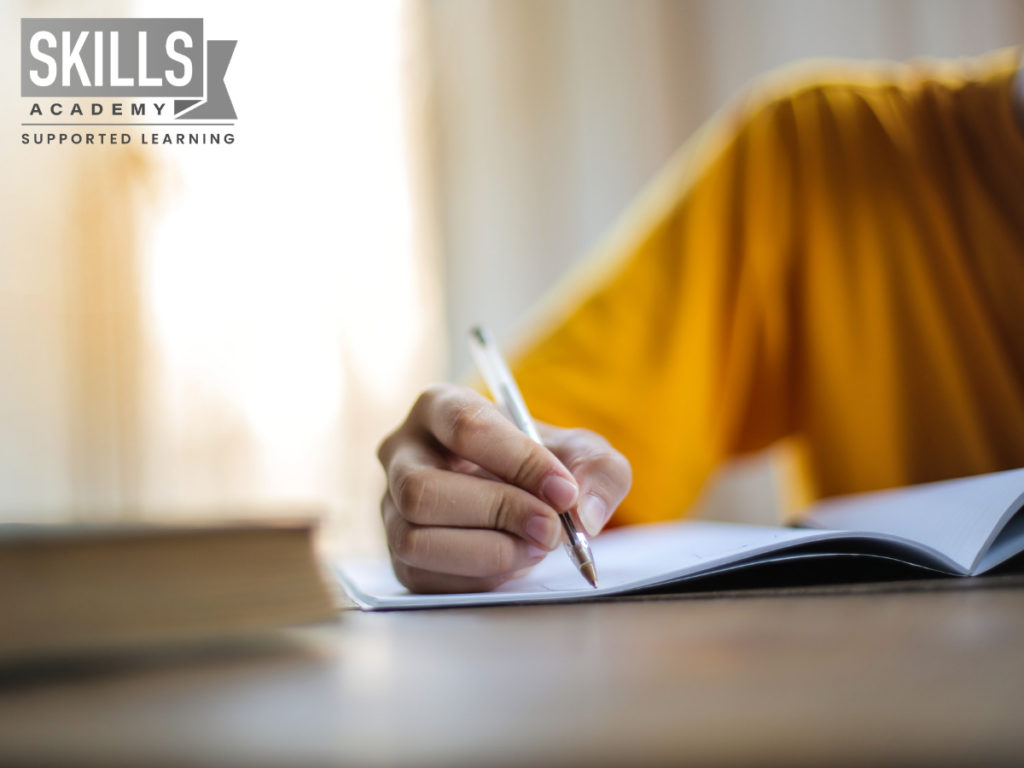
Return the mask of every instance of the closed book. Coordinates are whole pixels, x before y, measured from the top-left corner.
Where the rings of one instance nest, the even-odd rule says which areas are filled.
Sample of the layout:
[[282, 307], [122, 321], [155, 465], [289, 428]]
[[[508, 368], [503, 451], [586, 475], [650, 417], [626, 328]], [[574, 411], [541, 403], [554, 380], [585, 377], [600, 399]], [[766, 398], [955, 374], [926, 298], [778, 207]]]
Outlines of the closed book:
[[127, 648], [163, 643], [242, 635], [269, 628], [328, 619], [337, 613], [337, 599], [321, 574], [314, 547], [315, 523], [307, 518], [272, 522], [174, 525], [144, 524], [0, 525], [0, 661]]

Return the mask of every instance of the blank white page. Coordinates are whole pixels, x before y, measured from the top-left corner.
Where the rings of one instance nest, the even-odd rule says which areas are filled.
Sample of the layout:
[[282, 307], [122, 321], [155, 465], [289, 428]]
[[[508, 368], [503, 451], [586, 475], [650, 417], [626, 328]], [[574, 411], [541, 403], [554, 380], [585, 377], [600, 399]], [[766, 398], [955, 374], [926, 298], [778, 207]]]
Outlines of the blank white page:
[[524, 578], [512, 581], [490, 593], [431, 595], [412, 595], [394, 578], [389, 562], [381, 560], [335, 563], [334, 568], [352, 597], [365, 608], [417, 608], [563, 600], [613, 594], [666, 582], [679, 577], [707, 571], [795, 544], [834, 538], [826, 532], [785, 528], [695, 521], [691, 522], [633, 526], [608, 532], [591, 541], [601, 588], [595, 590], [587, 584], [562, 550], [552, 552]]
[[874, 532], [918, 541], [945, 554], [967, 572], [971, 571], [997, 533], [1024, 501], [1024, 468], [839, 498], [818, 503], [810, 509], [805, 524], [819, 528]]

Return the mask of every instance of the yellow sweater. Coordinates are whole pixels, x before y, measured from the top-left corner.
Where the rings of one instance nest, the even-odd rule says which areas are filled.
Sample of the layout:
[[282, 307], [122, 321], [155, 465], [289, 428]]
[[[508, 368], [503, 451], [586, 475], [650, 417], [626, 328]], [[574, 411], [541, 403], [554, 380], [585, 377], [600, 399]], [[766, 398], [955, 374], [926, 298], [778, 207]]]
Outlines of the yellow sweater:
[[921, 482], [1024, 465], [1024, 136], [1012, 117], [1010, 88], [1020, 51], [1006, 49], [972, 61], [818, 69], [813, 80], [793, 71], [767, 80], [684, 147], [596, 257], [573, 275], [548, 303], [513, 368], [536, 418], [562, 426], [584, 426], [605, 435], [633, 463], [634, 487], [615, 519], [624, 524], [684, 515], [711, 471], [725, 459], [783, 441], [797, 468], [796, 506], [822, 496]]

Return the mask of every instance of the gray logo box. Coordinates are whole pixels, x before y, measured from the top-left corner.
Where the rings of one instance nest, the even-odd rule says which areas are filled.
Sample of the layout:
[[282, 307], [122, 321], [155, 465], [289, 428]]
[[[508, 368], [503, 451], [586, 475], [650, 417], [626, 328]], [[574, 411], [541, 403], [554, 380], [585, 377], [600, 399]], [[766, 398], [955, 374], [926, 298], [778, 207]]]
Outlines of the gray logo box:
[[[131, 19], [127, 18], [22, 18], [21, 23], [21, 96], [52, 98], [68, 96], [78, 97], [101, 96], [191, 98], [203, 98], [206, 81], [204, 71], [205, 55], [202, 18]], [[30, 42], [34, 34], [40, 31], [52, 32], [57, 42], [56, 49], [44, 48], [43, 52], [53, 57], [57, 63], [57, 79], [52, 85], [44, 86], [32, 83], [30, 70], [45, 71], [47, 66], [31, 55]], [[192, 48], [176, 47], [176, 51], [191, 60], [192, 76], [188, 83], [178, 86], [167, 83], [163, 73], [168, 69], [180, 74], [182, 65], [167, 55], [165, 46], [168, 36], [175, 31], [185, 32], [192, 37]], [[62, 85], [62, 40], [64, 32], [69, 32], [72, 49], [82, 32], [89, 33], [79, 53], [90, 82], [86, 87], [73, 70], [70, 85]], [[133, 78], [134, 85], [110, 85], [111, 66], [110, 32], [118, 31], [118, 76]], [[139, 86], [139, 34], [146, 31], [146, 71], [149, 77], [160, 77], [163, 84], [155, 86]], [[92, 85], [96, 46], [95, 32], [103, 33], [102, 52], [103, 86]]]

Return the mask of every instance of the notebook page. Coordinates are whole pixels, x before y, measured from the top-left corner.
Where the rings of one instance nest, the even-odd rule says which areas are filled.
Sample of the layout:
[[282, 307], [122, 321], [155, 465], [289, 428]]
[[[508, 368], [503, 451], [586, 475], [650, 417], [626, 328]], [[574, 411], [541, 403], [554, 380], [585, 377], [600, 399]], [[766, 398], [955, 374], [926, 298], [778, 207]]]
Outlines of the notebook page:
[[832, 534], [808, 530], [709, 522], [675, 523], [633, 526], [608, 532], [591, 541], [600, 584], [596, 590], [588, 586], [561, 550], [553, 552], [524, 578], [512, 581], [489, 593], [433, 595], [413, 595], [400, 585], [386, 561], [347, 562], [334, 568], [351, 595], [366, 608], [417, 608], [549, 601], [609, 595], [660, 583], [798, 543], [832, 538]]
[[970, 571], [1005, 522], [1018, 507], [1024, 495], [1024, 468], [827, 500], [814, 505], [805, 521], [808, 526], [837, 530], [869, 531], [918, 541], [947, 555], [966, 572]]
[[983, 573], [999, 565], [1024, 550], [1024, 514], [1017, 514], [1006, 524], [975, 566], [974, 573]]

